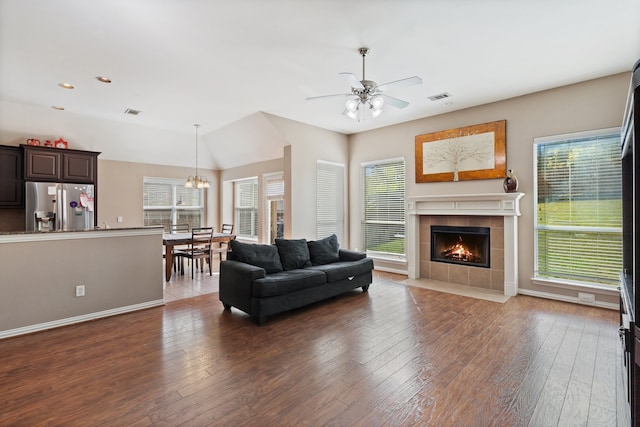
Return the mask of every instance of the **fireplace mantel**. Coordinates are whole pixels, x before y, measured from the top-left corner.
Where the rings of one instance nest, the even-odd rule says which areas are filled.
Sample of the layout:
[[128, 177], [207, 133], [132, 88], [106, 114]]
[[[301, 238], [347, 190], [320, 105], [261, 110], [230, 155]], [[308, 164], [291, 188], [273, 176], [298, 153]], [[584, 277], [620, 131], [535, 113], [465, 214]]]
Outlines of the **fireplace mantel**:
[[473, 194], [441, 195], [410, 197], [407, 198], [407, 215], [471, 215], [494, 216], [520, 216], [519, 201], [525, 194], [523, 193], [487, 193], [485, 194]]
[[526, 194], [522, 193], [488, 193], [484, 194], [462, 194], [407, 197], [407, 257], [409, 278], [416, 279], [420, 277], [420, 264], [419, 217], [423, 215], [465, 215], [504, 216], [504, 294], [508, 296], [515, 296], [518, 292], [518, 242], [517, 217], [521, 215], [519, 201]]

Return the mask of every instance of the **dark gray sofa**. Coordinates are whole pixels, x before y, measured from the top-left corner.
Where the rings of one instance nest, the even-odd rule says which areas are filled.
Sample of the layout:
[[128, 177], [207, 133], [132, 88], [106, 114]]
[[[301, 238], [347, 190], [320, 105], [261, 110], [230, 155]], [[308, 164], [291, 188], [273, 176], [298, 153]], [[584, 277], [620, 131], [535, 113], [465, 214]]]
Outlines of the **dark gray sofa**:
[[335, 296], [360, 287], [366, 292], [372, 281], [373, 261], [363, 253], [338, 248], [337, 236], [333, 235], [327, 238], [316, 241], [277, 239], [275, 245], [246, 244], [233, 240], [230, 244], [231, 249], [226, 258], [220, 265], [219, 297], [227, 311], [234, 307], [251, 315], [258, 324], [263, 324], [269, 316], [300, 307]]

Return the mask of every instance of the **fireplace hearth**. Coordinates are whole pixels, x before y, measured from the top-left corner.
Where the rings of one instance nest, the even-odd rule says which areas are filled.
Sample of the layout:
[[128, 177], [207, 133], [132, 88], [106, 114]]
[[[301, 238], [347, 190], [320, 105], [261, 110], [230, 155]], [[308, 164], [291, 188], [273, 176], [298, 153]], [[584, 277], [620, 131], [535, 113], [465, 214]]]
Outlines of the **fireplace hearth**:
[[440, 226], [437, 225], [431, 225], [431, 261], [448, 263], [487, 268], [490, 268], [490, 228], [484, 227]]

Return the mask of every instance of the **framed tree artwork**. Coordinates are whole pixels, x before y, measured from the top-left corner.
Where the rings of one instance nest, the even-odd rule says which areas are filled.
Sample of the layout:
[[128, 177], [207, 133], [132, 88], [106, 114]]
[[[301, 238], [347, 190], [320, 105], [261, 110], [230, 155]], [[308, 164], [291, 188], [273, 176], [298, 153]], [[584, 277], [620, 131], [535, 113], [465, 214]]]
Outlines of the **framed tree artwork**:
[[506, 174], [506, 120], [492, 122], [415, 136], [416, 183], [504, 178]]

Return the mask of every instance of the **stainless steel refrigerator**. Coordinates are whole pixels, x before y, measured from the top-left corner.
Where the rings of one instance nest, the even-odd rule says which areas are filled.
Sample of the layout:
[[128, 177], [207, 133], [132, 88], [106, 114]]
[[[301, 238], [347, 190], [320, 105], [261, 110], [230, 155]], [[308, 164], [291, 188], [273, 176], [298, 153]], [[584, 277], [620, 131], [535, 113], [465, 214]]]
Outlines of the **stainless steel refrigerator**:
[[25, 199], [26, 217], [26, 225], [27, 231], [56, 231], [93, 229], [95, 218], [94, 184], [80, 184], [37, 182], [26, 182], [26, 195]]

